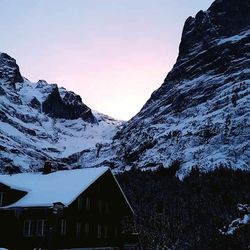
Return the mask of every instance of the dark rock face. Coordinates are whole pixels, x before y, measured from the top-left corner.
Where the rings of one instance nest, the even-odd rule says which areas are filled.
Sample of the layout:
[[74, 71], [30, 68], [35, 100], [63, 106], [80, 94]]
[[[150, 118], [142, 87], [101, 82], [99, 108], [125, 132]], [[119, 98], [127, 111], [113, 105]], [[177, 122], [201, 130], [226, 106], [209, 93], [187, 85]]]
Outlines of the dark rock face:
[[225, 36], [231, 36], [239, 33], [250, 25], [250, 4], [249, 0], [216, 0], [207, 11], [202, 11], [198, 12], [195, 18], [191, 17], [188, 18], [184, 26], [181, 43], [180, 45], [179, 58], [180, 59], [188, 53], [195, 49], [197, 53], [199, 51], [205, 50], [211, 46], [216, 38], [219, 38]]
[[82, 104], [82, 100], [80, 96], [75, 94], [75, 93], [69, 91], [69, 92], [66, 93], [63, 99], [64, 103], [73, 105], [78, 105]]
[[14, 59], [5, 53], [0, 53], [0, 78], [5, 80], [5, 81], [9, 82], [14, 85], [15, 83], [19, 82], [23, 82], [23, 79], [20, 73], [18, 65], [16, 63], [15, 59]]
[[0, 96], [3, 95], [5, 95], [6, 94], [4, 89], [0, 86]]
[[244, 29], [248, 26], [249, 26], [250, 21], [250, 17], [249, 13], [250, 9], [250, 4], [249, 0], [216, 0], [211, 6], [208, 10], [208, 12], [214, 22], [218, 27], [221, 36], [227, 35], [233, 35], [238, 33], [243, 29]]
[[31, 107], [37, 109], [39, 109], [40, 111], [41, 107], [41, 104], [35, 96], [31, 101], [30, 104]]
[[42, 103], [42, 111], [50, 116], [55, 118], [74, 119], [82, 118], [83, 120], [91, 123], [95, 123], [97, 121], [96, 120], [92, 113], [91, 109], [86, 106], [86, 105], [82, 103], [80, 96], [74, 94], [70, 92], [66, 93], [63, 99], [61, 97], [57, 85], [48, 96], [46, 100]]

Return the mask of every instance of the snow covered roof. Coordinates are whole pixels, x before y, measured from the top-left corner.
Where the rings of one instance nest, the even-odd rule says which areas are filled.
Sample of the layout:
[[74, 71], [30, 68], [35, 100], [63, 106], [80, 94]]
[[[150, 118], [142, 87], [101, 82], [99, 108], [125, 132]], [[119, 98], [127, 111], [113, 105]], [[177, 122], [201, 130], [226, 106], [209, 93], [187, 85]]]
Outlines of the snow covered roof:
[[53, 203], [60, 202], [67, 206], [71, 204], [75, 199], [102, 175], [110, 169], [107, 167], [101, 167], [97, 168], [88, 168], [75, 170], [59, 171], [45, 175], [38, 173], [25, 173], [10, 175], [0, 175], [0, 183], [4, 184], [11, 187], [11, 188], [28, 192], [25, 196], [16, 202], [3, 208], [26, 207], [49, 207], [53, 206]]

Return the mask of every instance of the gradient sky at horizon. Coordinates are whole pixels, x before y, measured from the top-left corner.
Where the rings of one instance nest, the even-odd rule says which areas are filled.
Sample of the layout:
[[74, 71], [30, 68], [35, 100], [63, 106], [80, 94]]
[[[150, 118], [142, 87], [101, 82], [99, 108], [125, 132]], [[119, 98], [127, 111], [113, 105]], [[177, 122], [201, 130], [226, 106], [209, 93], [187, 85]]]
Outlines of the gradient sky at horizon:
[[180, 0], [176, 1], [170, 0], [40, 0], [0, 0], [1, 13], [0, 18], [1, 42], [0, 52], [5, 52], [16, 59], [23, 76], [34, 82], [43, 79], [50, 83], [55, 83], [75, 92], [81, 96], [84, 103], [93, 109], [119, 119], [127, 120], [136, 114], [142, 107], [153, 91], [161, 85], [177, 58], [182, 29], [187, 16], [193, 16], [201, 9], [206, 10], [211, 4], [213, 0]]

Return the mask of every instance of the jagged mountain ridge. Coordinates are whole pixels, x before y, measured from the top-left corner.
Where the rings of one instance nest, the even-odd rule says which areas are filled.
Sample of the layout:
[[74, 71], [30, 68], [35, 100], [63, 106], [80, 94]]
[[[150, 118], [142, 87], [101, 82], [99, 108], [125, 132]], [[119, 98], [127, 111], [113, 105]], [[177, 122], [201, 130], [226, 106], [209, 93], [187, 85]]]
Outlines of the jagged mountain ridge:
[[48, 84], [45, 80], [40, 80], [36, 83], [32, 83], [27, 79], [22, 77], [15, 60], [3, 52], [0, 56], [0, 171], [4, 171], [9, 168], [12, 169], [24, 171], [36, 169], [42, 166], [46, 160], [52, 161], [63, 168], [63, 164], [59, 159], [68, 157], [69, 155], [76, 154], [80, 151], [95, 147], [96, 143], [105, 143], [110, 142], [121, 123], [109, 117], [93, 111], [82, 102], [81, 97], [72, 92], [62, 88], [58, 88], [57, 84]]
[[189, 17], [184, 25], [179, 54], [176, 63], [160, 88], [155, 91], [138, 114], [125, 124], [121, 131], [116, 135], [112, 145], [101, 150], [100, 159], [96, 159], [88, 153], [82, 155], [82, 162], [88, 162], [93, 165], [106, 163], [115, 168], [121, 170], [137, 167], [145, 169], [162, 166], [166, 167], [178, 160], [181, 164], [181, 169], [177, 172], [180, 177], [189, 172], [194, 165], [205, 171], [210, 170], [221, 164], [236, 168], [250, 169], [250, 21], [248, 13], [250, 13], [250, 3], [246, 0], [216, 0], [207, 11], [201, 11], [194, 17]]

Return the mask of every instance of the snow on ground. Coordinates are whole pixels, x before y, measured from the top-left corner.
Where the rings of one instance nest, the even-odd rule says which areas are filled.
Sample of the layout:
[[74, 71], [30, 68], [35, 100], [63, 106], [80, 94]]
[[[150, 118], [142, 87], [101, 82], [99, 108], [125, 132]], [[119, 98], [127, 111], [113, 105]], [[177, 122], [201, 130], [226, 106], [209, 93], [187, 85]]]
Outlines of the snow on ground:
[[25, 79], [23, 83], [18, 83], [16, 84], [16, 88], [18, 91], [22, 100], [25, 104], [29, 104], [30, 102], [34, 97], [41, 103], [45, 100], [47, 96], [56, 85], [57, 84], [49, 84], [45, 81], [44, 80], [40, 80], [36, 83], [33, 83], [31, 82], [27, 79]]
[[72, 125], [72, 121], [68, 121], [62, 122], [59, 119], [56, 123], [54, 127], [60, 131], [65, 131], [59, 137], [57, 145], [60, 148], [64, 148], [63, 152], [61, 153], [61, 157], [66, 157], [74, 153], [79, 152], [83, 150], [91, 148], [95, 148], [96, 144], [100, 143], [104, 144], [111, 143], [113, 137], [117, 131], [117, 125], [108, 123], [105, 121], [101, 121], [96, 125], [91, 124], [87, 124], [80, 119], [77, 119]]

